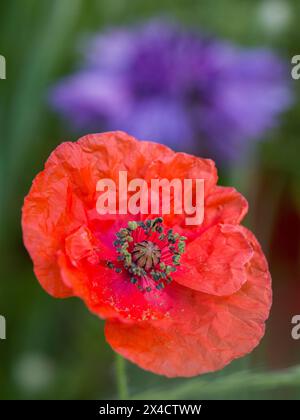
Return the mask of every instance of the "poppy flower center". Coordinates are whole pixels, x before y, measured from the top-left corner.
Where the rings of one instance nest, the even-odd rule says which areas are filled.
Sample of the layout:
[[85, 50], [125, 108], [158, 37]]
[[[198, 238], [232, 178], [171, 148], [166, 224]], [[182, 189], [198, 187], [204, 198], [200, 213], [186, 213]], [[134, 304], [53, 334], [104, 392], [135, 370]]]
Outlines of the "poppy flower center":
[[121, 273], [124, 271], [128, 274], [128, 278], [131, 283], [136, 285], [141, 292], [149, 292], [155, 289], [161, 290], [168, 284], [172, 282], [171, 274], [176, 271], [176, 267], [180, 265], [180, 259], [185, 250], [185, 245], [186, 237], [182, 236], [170, 229], [165, 228], [161, 217], [140, 222], [132, 221], [128, 223], [127, 228], [122, 228], [116, 235], [117, 239], [114, 243], [117, 253], [117, 260], [113, 262], [109, 260], [106, 265], [117, 273]]
[[132, 256], [133, 260], [138, 266], [143, 268], [147, 271], [150, 269], [155, 267], [160, 261], [161, 252], [159, 246], [150, 241], [145, 241], [138, 243], [134, 246]]

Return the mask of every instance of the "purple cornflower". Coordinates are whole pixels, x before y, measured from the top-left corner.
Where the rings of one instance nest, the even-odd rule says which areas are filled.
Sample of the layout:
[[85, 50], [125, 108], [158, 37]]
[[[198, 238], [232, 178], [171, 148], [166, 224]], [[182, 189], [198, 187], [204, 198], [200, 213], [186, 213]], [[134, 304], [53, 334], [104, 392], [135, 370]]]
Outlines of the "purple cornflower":
[[291, 103], [287, 69], [281, 60], [267, 49], [245, 49], [166, 22], [155, 21], [147, 24], [125, 29], [113, 29], [92, 38], [86, 48], [83, 66], [74, 74], [60, 81], [51, 91], [51, 104], [77, 129], [88, 131], [123, 130], [141, 139], [149, 139], [167, 144], [177, 150], [198, 153], [225, 163], [239, 158], [247, 149], [251, 141], [261, 139], [267, 130], [273, 128], [278, 122], [278, 117]]

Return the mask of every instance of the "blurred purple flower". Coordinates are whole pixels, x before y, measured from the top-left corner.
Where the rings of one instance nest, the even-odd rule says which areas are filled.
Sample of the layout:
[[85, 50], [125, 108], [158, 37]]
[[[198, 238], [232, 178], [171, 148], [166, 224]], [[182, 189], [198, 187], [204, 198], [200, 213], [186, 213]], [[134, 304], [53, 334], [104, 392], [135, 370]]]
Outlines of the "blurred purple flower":
[[166, 22], [156, 21], [135, 28], [110, 30], [93, 38], [85, 51], [84, 66], [76, 73], [60, 82], [51, 90], [51, 102], [54, 108], [64, 115], [74, 127], [86, 130], [124, 130], [137, 137], [162, 142], [178, 150], [200, 153], [224, 163], [239, 158], [247, 149], [250, 142], [255, 139], [261, 139], [267, 129], [273, 128], [277, 124], [279, 114], [287, 108], [291, 102], [287, 68], [279, 58], [267, 49], [243, 49], [226, 42], [206, 37], [194, 31], [189, 31]]

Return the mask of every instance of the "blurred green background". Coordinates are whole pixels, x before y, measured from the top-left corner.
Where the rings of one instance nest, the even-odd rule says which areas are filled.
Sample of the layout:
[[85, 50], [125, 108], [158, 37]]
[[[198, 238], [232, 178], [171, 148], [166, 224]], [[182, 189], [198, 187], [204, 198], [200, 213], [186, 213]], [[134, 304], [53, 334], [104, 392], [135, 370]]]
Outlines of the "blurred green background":
[[[118, 397], [115, 376], [114, 354], [105, 342], [102, 322], [88, 312], [81, 301], [76, 299], [56, 300], [46, 294], [35, 279], [30, 259], [22, 244], [20, 213], [22, 203], [34, 177], [43, 167], [44, 162], [55, 146], [65, 140], [75, 140], [53, 112], [47, 107], [46, 96], [48, 88], [60, 77], [68, 73], [78, 59], [76, 46], [80, 38], [108, 26], [130, 24], [155, 16], [170, 16], [187, 25], [195, 25], [209, 30], [218, 36], [246, 46], [270, 46], [289, 62], [292, 56], [300, 53], [300, 35], [298, 19], [300, 7], [299, 0], [279, 1], [286, 15], [272, 15], [272, 7], [262, 9], [262, 0], [171, 0], [150, 1], [100, 0], [2, 0], [0, 19], [0, 54], [7, 58], [7, 80], [0, 80], [0, 126], [1, 150], [0, 154], [1, 246], [0, 314], [7, 318], [7, 340], [0, 340], [0, 398], [101, 399]], [[129, 390], [132, 398], [278, 398], [300, 398], [300, 342], [291, 338], [292, 316], [300, 313], [300, 147], [299, 139], [300, 125], [299, 81], [291, 81], [296, 98], [295, 104], [284, 116], [279, 129], [273, 133], [269, 142], [259, 145], [254, 157], [245, 164], [224, 174], [221, 181], [239, 188], [250, 201], [250, 214], [246, 222], [259, 238], [268, 257], [273, 280], [274, 302], [265, 337], [258, 348], [250, 356], [234, 362], [222, 371], [192, 379], [166, 379], [143, 371], [127, 362]]]

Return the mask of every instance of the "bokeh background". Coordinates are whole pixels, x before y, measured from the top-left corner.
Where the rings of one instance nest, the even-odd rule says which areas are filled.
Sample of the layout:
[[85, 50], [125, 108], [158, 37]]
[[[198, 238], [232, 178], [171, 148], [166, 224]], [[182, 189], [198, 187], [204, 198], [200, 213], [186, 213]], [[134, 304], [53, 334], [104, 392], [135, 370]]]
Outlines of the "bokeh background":
[[[220, 184], [236, 186], [247, 198], [251, 207], [246, 222], [259, 239], [268, 258], [273, 279], [274, 301], [265, 337], [252, 354], [233, 363], [221, 371], [191, 379], [167, 379], [145, 372], [130, 364], [126, 364], [130, 398], [190, 399], [213, 398], [235, 399], [268, 398], [280, 399], [300, 398], [300, 341], [291, 339], [292, 317], [300, 312], [300, 101], [300, 82], [291, 79], [291, 57], [300, 53], [300, 36], [298, 19], [300, 7], [299, 0], [188, 0], [132, 1], [118, 0], [10, 0], [3, 0], [1, 4], [0, 25], [0, 53], [7, 59], [7, 80], [0, 80], [0, 209], [1, 242], [0, 313], [7, 319], [7, 340], [0, 340], [0, 398], [93, 399], [118, 398], [114, 355], [103, 336], [103, 323], [89, 313], [80, 300], [54, 300], [43, 291], [34, 277], [31, 262], [23, 246], [20, 223], [21, 206], [33, 178], [43, 167], [44, 162], [54, 147], [64, 140], [76, 140], [86, 129], [72, 123], [72, 116], [67, 120], [49, 98], [55, 87], [67, 76], [85, 67], [81, 46], [91, 37], [113, 28], [125, 27], [127, 31], [152, 19], [176, 22], [188, 31], [206, 33], [241, 47], [246, 51], [252, 47], [271, 49], [281, 60], [287, 71], [280, 76], [283, 85], [289, 89], [290, 101], [288, 106], [282, 96], [275, 96], [276, 107], [280, 110], [271, 124], [251, 141], [241, 155], [229, 161], [213, 150], [205, 149], [205, 154], [218, 160], [220, 168]], [[275, 77], [276, 69], [271, 65], [260, 83], [257, 93], [251, 100], [255, 105], [256, 96], [262, 98], [266, 81]], [[184, 151], [190, 146], [195, 154], [203, 151], [201, 136], [197, 134], [198, 141], [188, 146], [186, 141], [177, 140], [176, 149]], [[105, 122], [99, 117], [99, 126], [92, 127], [98, 131], [106, 128]], [[154, 74], [149, 70], [146, 82], [151, 84]], [[245, 80], [252, 75], [244, 71]], [[202, 99], [195, 95], [193, 101]]]

